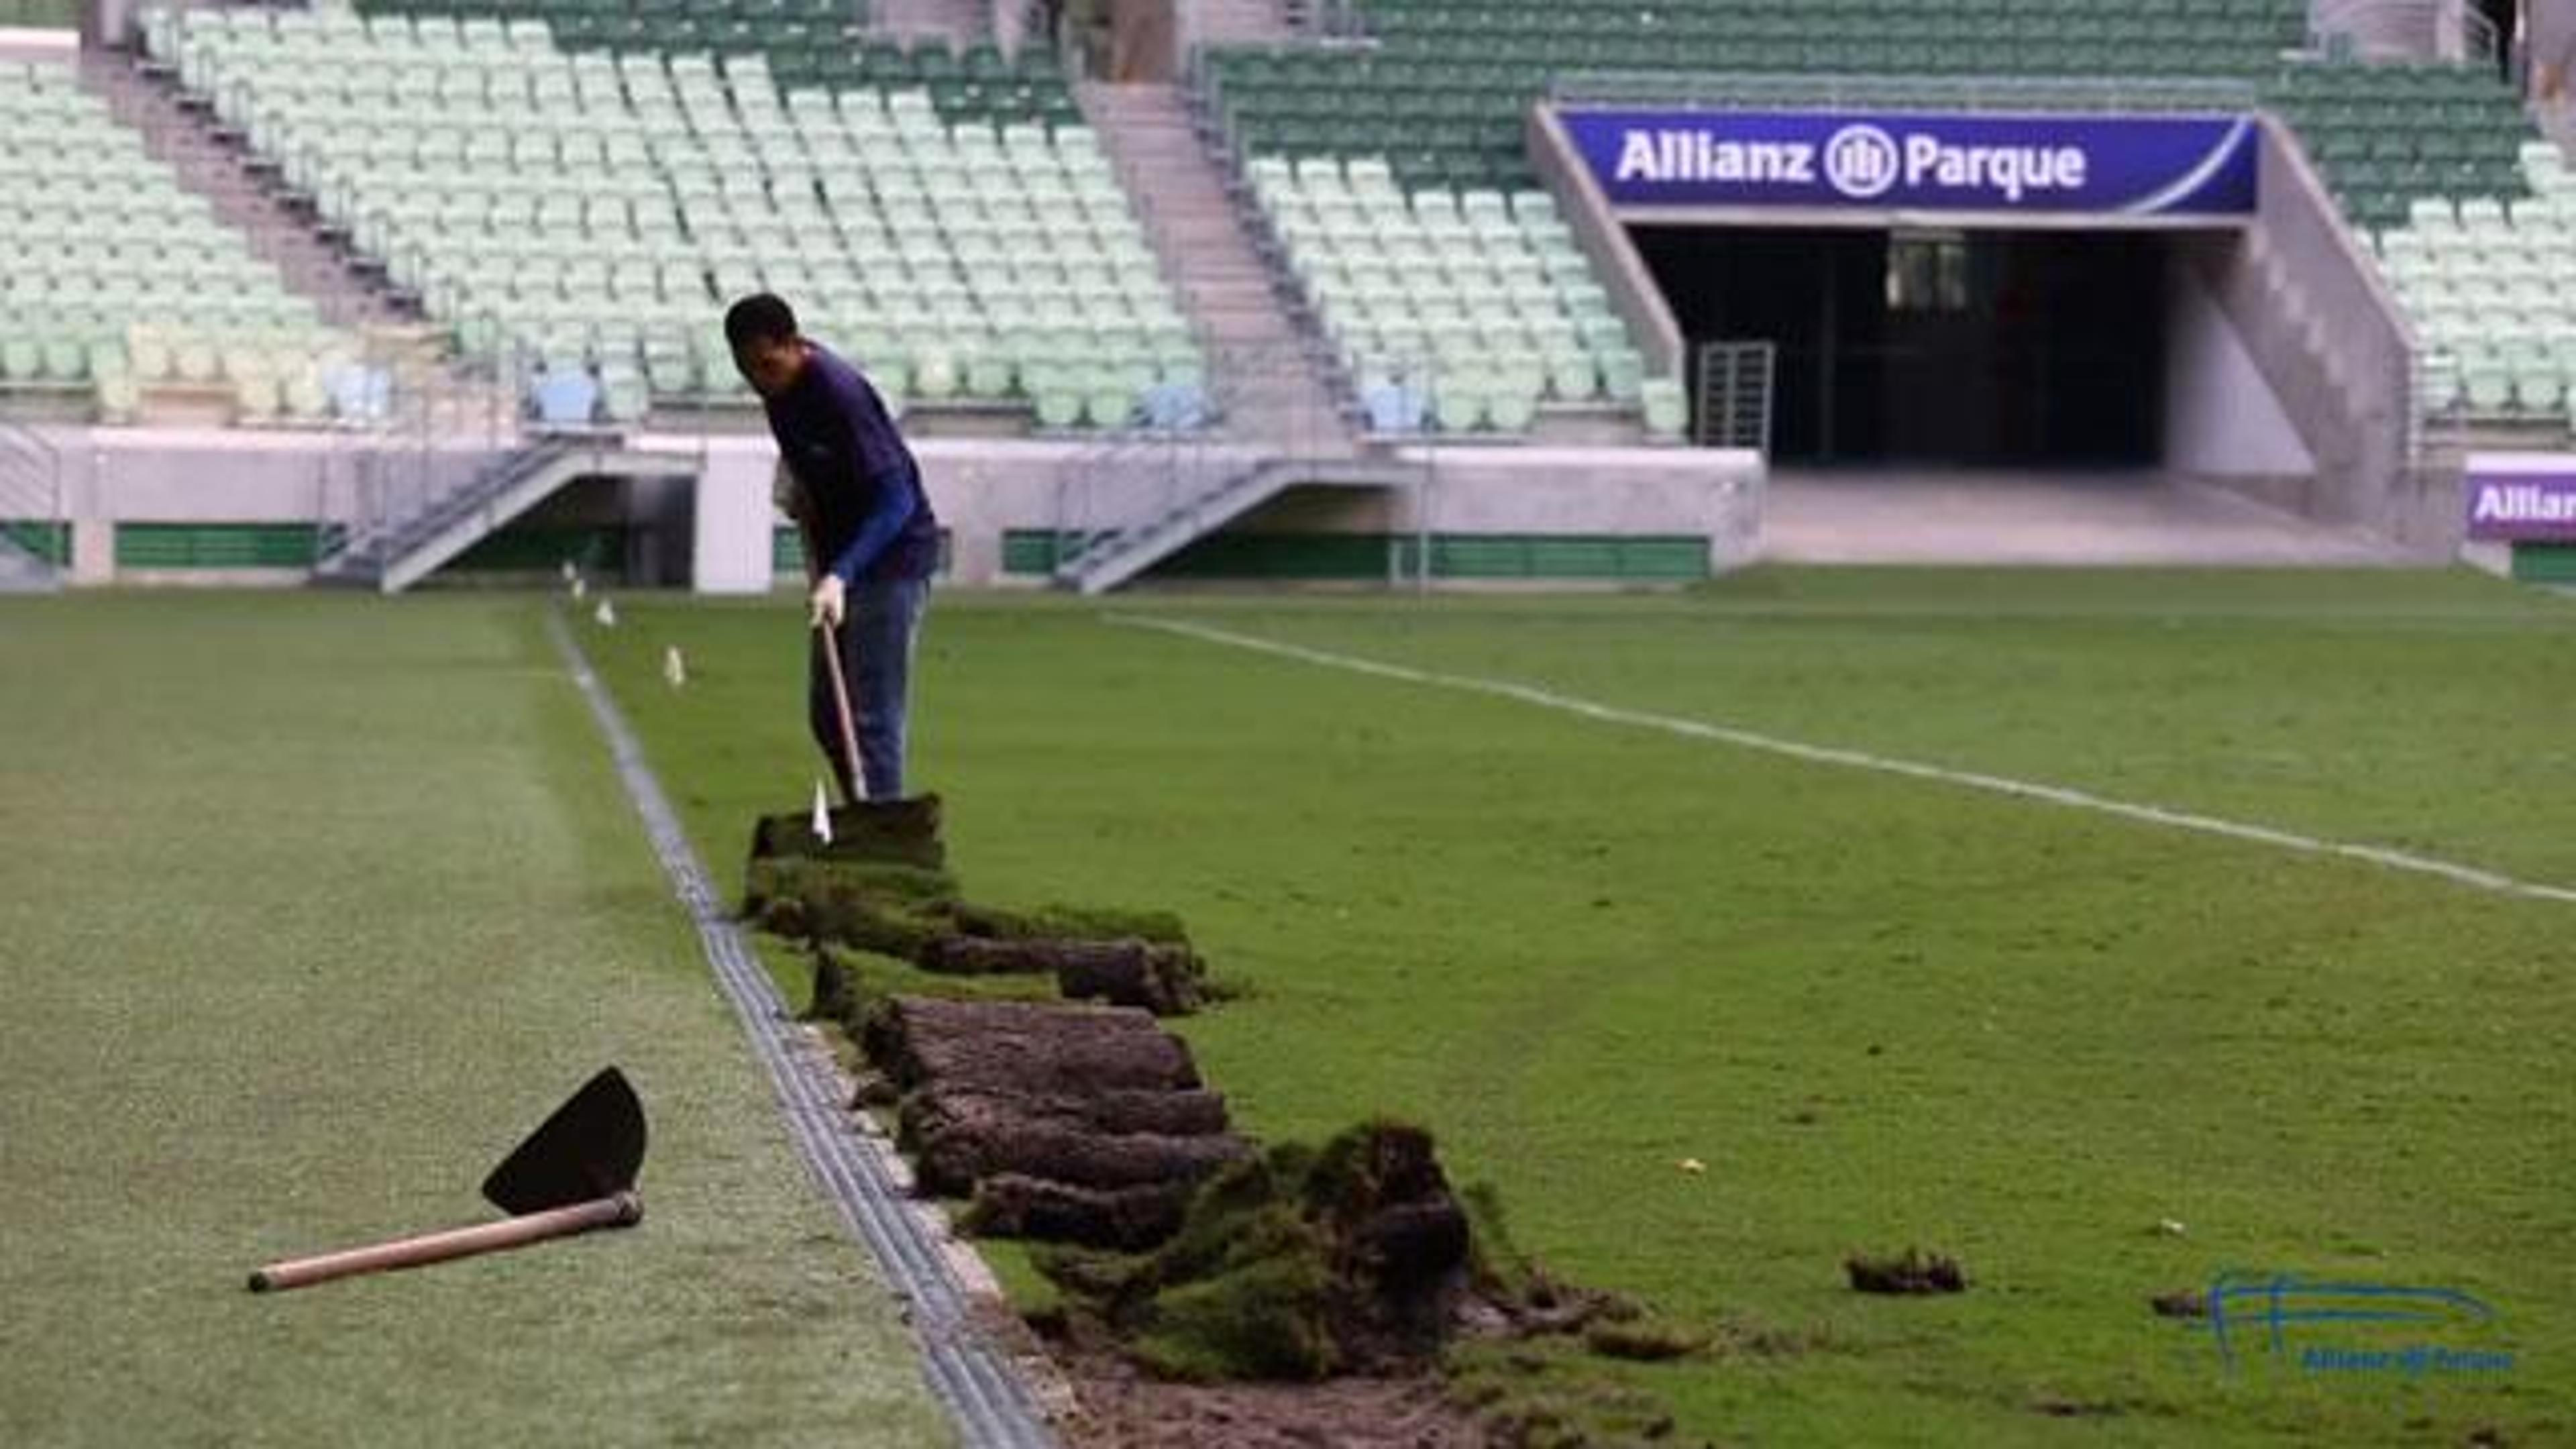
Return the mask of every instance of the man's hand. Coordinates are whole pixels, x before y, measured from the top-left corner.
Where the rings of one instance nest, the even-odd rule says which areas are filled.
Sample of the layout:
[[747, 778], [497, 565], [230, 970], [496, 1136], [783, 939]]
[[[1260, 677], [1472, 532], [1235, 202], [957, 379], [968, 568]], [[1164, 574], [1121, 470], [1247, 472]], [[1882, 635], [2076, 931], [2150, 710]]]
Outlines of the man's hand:
[[810, 597], [812, 623], [837, 630], [840, 626], [845, 614], [845, 585], [838, 575], [826, 572], [815, 585]]

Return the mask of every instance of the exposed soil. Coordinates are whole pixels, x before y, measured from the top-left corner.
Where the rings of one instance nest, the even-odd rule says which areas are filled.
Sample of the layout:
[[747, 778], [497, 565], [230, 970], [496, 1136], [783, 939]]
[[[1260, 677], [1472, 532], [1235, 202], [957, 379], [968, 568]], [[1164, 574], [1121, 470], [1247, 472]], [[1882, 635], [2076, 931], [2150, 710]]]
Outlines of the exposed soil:
[[1851, 1286], [1859, 1292], [1893, 1295], [1914, 1295], [1961, 1292], [1968, 1286], [1963, 1272], [1955, 1259], [1910, 1248], [1902, 1255], [1873, 1259], [1853, 1254], [1844, 1261]]
[[1083, 1415], [1063, 1426], [1068, 1443], [1103, 1449], [1345, 1449], [1465, 1449], [1494, 1442], [1479, 1418], [1448, 1399], [1441, 1379], [1431, 1375], [1379, 1378], [1350, 1377], [1309, 1384], [1184, 1384], [1149, 1378], [1115, 1354], [1096, 1349], [1064, 1352], [1058, 1359], [1080, 1392]]

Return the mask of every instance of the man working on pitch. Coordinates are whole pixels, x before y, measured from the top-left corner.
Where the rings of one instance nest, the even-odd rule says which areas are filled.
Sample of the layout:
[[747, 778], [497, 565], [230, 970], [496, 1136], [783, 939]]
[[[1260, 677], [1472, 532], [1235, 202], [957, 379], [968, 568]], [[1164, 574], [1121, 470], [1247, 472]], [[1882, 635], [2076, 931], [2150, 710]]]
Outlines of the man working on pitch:
[[[775, 295], [759, 294], [735, 302], [724, 322], [737, 370], [761, 397], [780, 452], [781, 506], [801, 527], [814, 582], [809, 601], [816, 633], [809, 663], [809, 723], [847, 798], [893, 799], [903, 792], [908, 680], [914, 638], [937, 560], [938, 528], [915, 462], [876, 391], [851, 364], [800, 334], [792, 309]], [[849, 778], [838, 713], [822, 649], [836, 647], [852, 694], [864, 785]]]

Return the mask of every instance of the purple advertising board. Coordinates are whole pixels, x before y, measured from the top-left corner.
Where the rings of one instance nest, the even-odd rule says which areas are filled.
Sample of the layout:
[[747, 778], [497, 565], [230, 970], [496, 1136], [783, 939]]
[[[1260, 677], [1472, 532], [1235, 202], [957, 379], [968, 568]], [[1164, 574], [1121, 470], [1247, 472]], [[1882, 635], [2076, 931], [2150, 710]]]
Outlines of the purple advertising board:
[[2576, 542], [2576, 455], [2471, 455], [2466, 472], [2467, 535], [2471, 540], [2505, 542]]
[[1665, 110], [1568, 110], [1561, 122], [1613, 206], [1627, 208], [1779, 207], [2134, 217], [2240, 219], [2254, 211], [2260, 130], [2252, 116], [2147, 116]]

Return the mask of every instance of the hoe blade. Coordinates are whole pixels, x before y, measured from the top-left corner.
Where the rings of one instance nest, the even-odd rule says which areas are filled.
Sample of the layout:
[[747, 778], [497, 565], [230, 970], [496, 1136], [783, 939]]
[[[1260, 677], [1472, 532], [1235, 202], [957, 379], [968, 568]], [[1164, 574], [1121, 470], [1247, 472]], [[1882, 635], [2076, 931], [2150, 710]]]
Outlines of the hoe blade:
[[482, 1185], [483, 1196], [504, 1211], [515, 1215], [538, 1212], [612, 1196], [633, 1187], [646, 1149], [647, 1130], [641, 1102], [621, 1072], [613, 1066], [602, 1070], [561, 1106], [491, 1172]]

